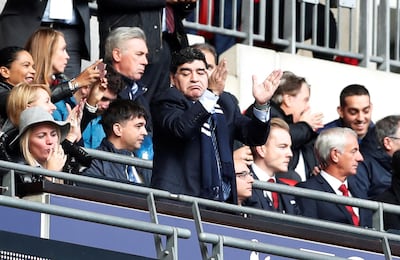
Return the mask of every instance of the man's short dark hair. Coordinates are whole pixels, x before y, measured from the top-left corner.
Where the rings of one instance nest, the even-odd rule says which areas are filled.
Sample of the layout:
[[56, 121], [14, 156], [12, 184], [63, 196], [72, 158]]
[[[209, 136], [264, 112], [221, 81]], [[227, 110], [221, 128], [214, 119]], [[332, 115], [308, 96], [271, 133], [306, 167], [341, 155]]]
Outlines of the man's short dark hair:
[[183, 64], [192, 62], [195, 60], [199, 60], [203, 61], [207, 69], [207, 64], [205, 56], [202, 52], [201, 50], [195, 48], [189, 47], [187, 47], [177, 52], [173, 52], [172, 59], [170, 68], [170, 72], [175, 74], [179, 66]]
[[345, 100], [347, 97], [352, 96], [360, 96], [365, 95], [370, 96], [369, 92], [366, 88], [365, 86], [357, 84], [352, 84], [347, 86], [341, 91], [340, 96], [340, 106], [343, 107], [346, 105]]
[[122, 99], [117, 99], [109, 105], [108, 110], [107, 108], [102, 116], [101, 122], [104, 130], [107, 137], [113, 133], [113, 125], [116, 123], [122, 123], [128, 120], [135, 118], [140, 118], [142, 117], [146, 119], [146, 112], [144, 108], [135, 101]]

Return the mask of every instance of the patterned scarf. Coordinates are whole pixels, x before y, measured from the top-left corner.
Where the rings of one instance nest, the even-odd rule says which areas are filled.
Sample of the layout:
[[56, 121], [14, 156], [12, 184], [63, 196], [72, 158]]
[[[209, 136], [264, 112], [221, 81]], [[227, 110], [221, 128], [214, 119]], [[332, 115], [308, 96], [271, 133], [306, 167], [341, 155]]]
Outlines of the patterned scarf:
[[201, 129], [201, 151], [202, 173], [202, 182], [201, 197], [221, 201], [225, 201], [230, 197], [232, 188], [232, 180], [234, 176], [234, 169], [232, 159], [232, 152], [229, 143], [227, 124], [222, 110], [218, 104], [215, 105], [215, 113], [211, 114], [208, 120], [203, 125]]

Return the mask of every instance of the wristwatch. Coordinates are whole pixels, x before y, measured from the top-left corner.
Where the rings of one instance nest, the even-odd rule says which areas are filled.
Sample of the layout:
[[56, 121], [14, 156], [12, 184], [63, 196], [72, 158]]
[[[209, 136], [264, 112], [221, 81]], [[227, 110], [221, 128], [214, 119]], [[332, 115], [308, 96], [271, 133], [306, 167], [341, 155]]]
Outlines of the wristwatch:
[[79, 83], [75, 80], [75, 78], [69, 81], [68, 82], [69, 88], [72, 92], [76, 91], [79, 87]]

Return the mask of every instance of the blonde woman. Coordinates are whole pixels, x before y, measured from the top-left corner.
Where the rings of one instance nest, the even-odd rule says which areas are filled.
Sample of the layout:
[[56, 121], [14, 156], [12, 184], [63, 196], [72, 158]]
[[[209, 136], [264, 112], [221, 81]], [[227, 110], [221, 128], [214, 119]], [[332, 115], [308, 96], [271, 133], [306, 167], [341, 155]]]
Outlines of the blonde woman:
[[[19, 143], [25, 162], [29, 165], [55, 171], [62, 171], [66, 164], [67, 158], [60, 143], [65, 139], [70, 129], [70, 124], [65, 121], [55, 121], [50, 113], [40, 106], [26, 108], [21, 114], [18, 134], [10, 144], [12, 146]], [[41, 178], [40, 176], [33, 176], [29, 174], [21, 176], [23, 182], [30, 182], [35, 181]], [[55, 179], [49, 179], [53, 181]]]
[[[8, 119], [2, 129], [0, 136], [0, 159], [11, 161], [20, 161], [21, 153], [18, 146], [13, 145], [9, 145], [18, 133], [18, 129], [20, 124], [20, 118], [21, 114], [25, 109], [33, 107], [42, 107], [47, 113], [51, 114], [56, 109], [55, 105], [51, 102], [50, 93], [51, 95], [50, 89], [45, 84], [30, 84], [23, 82], [14, 87], [10, 92], [7, 104]], [[71, 124], [71, 127], [67, 137], [63, 144], [68, 149], [69, 153], [79, 150], [79, 147], [74, 147], [74, 143], [80, 138], [81, 132], [80, 128], [81, 112], [80, 108], [78, 106], [71, 111], [68, 120]], [[80, 154], [84, 155], [85, 153]]]

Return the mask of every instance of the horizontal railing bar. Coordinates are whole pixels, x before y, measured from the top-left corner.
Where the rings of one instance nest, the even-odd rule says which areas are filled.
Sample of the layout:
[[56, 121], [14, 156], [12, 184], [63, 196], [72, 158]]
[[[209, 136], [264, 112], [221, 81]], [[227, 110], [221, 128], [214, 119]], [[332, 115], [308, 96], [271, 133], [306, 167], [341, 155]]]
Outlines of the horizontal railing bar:
[[191, 234], [190, 230], [182, 228], [177, 228], [165, 225], [124, 218], [103, 214], [97, 213], [76, 209], [64, 207], [56, 205], [52, 205], [9, 197], [8, 196], [0, 195], [0, 205], [22, 209], [54, 215], [87, 221], [114, 226], [127, 228], [157, 234], [170, 236], [174, 234], [174, 230], [176, 229], [178, 237], [185, 238], [189, 238]]

